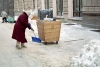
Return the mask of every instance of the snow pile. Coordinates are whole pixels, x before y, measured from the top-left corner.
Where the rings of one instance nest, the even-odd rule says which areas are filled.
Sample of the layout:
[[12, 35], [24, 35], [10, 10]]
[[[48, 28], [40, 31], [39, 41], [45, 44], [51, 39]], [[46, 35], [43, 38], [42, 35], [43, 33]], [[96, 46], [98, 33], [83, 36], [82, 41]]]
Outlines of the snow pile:
[[86, 45], [84, 47], [78, 55], [78, 56], [75, 57], [71, 59], [71, 61], [69, 65], [67, 66], [70, 67], [100, 67], [100, 40], [93, 40], [91, 41]]

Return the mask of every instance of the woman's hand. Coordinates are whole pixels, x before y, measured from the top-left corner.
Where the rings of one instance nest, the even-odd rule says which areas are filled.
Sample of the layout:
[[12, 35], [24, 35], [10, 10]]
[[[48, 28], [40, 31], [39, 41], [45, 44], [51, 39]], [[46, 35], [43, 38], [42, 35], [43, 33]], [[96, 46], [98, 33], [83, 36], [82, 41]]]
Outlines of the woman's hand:
[[34, 31], [34, 30], [31, 26], [31, 30]]

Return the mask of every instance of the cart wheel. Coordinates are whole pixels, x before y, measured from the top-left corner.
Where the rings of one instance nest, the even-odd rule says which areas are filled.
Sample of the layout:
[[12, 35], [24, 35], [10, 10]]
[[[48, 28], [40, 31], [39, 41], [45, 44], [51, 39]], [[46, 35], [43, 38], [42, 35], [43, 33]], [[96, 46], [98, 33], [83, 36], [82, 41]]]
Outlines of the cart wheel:
[[58, 41], [56, 41], [56, 44], [58, 44]]
[[47, 45], [47, 42], [45, 42], [45, 45]]

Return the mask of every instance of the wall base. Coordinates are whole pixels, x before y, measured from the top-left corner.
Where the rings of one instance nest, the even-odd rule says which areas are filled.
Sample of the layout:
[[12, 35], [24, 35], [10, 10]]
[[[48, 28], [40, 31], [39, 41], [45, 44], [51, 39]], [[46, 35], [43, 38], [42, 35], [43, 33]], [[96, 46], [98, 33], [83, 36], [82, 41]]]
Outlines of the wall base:
[[82, 24], [84, 26], [93, 28], [98, 29], [100, 29], [100, 13], [83, 13], [83, 17]]

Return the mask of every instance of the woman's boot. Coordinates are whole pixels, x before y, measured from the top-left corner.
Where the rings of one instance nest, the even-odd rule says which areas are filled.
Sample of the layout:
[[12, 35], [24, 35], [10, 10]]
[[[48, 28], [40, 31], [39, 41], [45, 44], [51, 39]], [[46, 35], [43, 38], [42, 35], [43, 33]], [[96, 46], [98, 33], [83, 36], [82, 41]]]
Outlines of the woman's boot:
[[25, 43], [21, 43], [21, 48], [26, 48], [28, 47], [23, 44]]
[[16, 43], [16, 47], [19, 49], [21, 49], [20, 42], [18, 40]]

